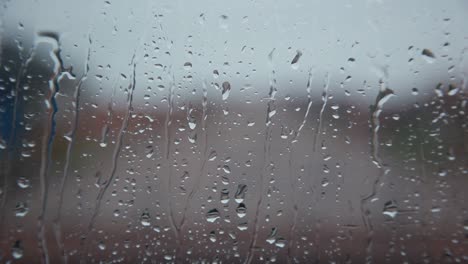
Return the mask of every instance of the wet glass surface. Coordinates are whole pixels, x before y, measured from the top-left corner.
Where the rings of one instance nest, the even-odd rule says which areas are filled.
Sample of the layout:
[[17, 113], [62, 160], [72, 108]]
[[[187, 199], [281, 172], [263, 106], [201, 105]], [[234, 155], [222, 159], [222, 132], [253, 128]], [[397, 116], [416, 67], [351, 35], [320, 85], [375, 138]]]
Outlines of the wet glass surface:
[[428, 263], [466, 263], [468, 259], [468, 28], [468, 1], [204, 1], [200, 3], [185, 1], [38, 1], [1, 1], [0, 68], [0, 263]]

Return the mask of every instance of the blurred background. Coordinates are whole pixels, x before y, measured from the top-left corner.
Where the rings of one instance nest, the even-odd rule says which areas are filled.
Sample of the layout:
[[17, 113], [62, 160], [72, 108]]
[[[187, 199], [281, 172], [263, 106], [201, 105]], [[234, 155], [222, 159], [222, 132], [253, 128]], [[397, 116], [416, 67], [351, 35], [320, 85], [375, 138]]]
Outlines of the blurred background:
[[187, 1], [1, 1], [0, 18], [0, 263], [468, 263], [468, 27], [468, 2], [464, 1], [214, 1], [191, 2]]

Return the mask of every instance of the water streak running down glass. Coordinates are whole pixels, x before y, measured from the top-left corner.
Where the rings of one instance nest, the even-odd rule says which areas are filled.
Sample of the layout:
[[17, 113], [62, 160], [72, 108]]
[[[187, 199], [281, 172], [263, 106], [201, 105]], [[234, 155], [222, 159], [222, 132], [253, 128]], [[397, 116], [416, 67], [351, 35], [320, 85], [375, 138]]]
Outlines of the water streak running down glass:
[[468, 1], [391, 1], [377, 0], [355, 1], [124, 1], [2, 1], [0, 12], [0, 263], [468, 263], [468, 28]]

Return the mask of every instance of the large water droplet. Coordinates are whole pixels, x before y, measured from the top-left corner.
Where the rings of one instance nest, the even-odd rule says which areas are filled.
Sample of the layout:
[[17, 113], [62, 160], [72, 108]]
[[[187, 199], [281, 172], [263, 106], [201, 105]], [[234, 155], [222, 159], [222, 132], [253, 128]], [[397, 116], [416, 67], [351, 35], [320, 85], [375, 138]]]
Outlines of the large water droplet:
[[398, 212], [398, 208], [396, 202], [392, 200], [385, 203], [384, 206], [383, 214], [388, 216], [392, 218], [395, 218]]
[[246, 192], [247, 190], [247, 185], [243, 184], [239, 184], [235, 194], [235, 201], [238, 203], [242, 203], [244, 201]]
[[210, 161], [214, 161], [217, 157], [217, 152], [213, 150], [213, 151], [210, 152], [208, 159]]
[[246, 208], [244, 203], [240, 203], [236, 209], [236, 212], [239, 218], [243, 218], [246, 214]]
[[150, 226], [151, 224], [150, 219], [151, 221], [150, 216], [148, 212], [145, 212], [141, 215], [140, 220], [141, 224], [144, 226]]
[[291, 63], [291, 67], [294, 69], [298, 69], [299, 65], [298, 64], [300, 57], [301, 59], [302, 53], [302, 52], [298, 50], [297, 49], [295, 57], [292, 59]]
[[187, 70], [191, 70], [192, 68], [192, 63], [191, 62], [188, 62], [184, 63], [184, 69]]
[[211, 223], [215, 222], [216, 220], [220, 218], [220, 214], [218, 210], [216, 209], [211, 209], [211, 210], [207, 212], [206, 217], [207, 221]]
[[227, 100], [229, 96], [231, 89], [231, 84], [229, 82], [225, 81], [224, 83], [223, 81], [222, 88], [222, 100]]
[[276, 242], [277, 228], [272, 228], [271, 232], [267, 238], [266, 241], [267, 242], [270, 244], [274, 244]]
[[433, 63], [435, 60], [435, 56], [433, 52], [431, 50], [427, 49], [423, 49], [422, 54], [424, 59], [429, 63]]
[[231, 170], [229, 166], [228, 165], [224, 165], [223, 167], [223, 171], [228, 174], [232, 173], [231, 172]]

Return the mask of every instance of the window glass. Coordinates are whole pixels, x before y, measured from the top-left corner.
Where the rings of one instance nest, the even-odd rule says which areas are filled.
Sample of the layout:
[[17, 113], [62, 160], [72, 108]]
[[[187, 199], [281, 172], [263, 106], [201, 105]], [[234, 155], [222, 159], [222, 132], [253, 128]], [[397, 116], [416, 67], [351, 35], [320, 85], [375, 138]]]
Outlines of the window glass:
[[468, 104], [468, 1], [305, 1], [51, 1], [0, 1], [0, 263], [461, 263], [468, 262]]

